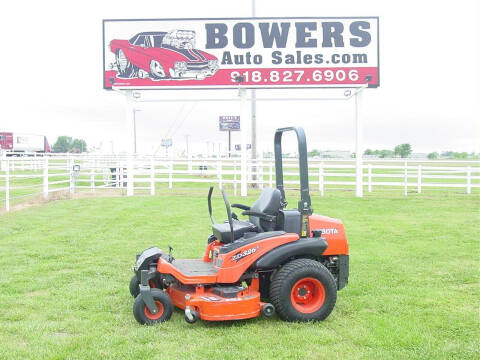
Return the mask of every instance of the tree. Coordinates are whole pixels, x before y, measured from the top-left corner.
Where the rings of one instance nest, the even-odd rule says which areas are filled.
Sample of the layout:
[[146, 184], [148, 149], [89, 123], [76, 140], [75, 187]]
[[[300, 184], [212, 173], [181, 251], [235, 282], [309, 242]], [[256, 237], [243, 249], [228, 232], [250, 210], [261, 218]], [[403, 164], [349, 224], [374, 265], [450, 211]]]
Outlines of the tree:
[[320, 151], [316, 149], [312, 149], [314, 150], [308, 152], [308, 155], [309, 157], [320, 156]]
[[367, 149], [364, 151], [364, 155], [376, 155], [371, 149]]
[[58, 153], [65, 153], [71, 150], [72, 142], [73, 142], [72, 137], [66, 136], [58, 136], [57, 140], [53, 146], [53, 152]]
[[397, 145], [394, 149], [394, 152], [396, 156], [400, 156], [402, 158], [407, 158], [412, 152], [411, 145], [409, 144], [399, 144], [401, 145]]
[[429, 153], [427, 156], [428, 159], [433, 160], [438, 159], [439, 155], [438, 152], [431, 152], [433, 153]]
[[81, 139], [74, 139], [72, 143], [70, 151], [74, 153], [81, 153], [86, 151], [87, 150], [87, 146], [85, 140]]
[[394, 151], [390, 150], [386, 150], [386, 149], [384, 150], [380, 150], [379, 153], [379, 157], [382, 158], [389, 158], [393, 157], [394, 153]]
[[453, 157], [456, 159], [467, 159], [468, 155], [468, 153], [466, 152], [454, 152]]
[[66, 136], [58, 136], [57, 140], [53, 146], [53, 151], [56, 153], [66, 153], [68, 152], [79, 153], [87, 151], [87, 145], [84, 139], [72, 139], [72, 137]]

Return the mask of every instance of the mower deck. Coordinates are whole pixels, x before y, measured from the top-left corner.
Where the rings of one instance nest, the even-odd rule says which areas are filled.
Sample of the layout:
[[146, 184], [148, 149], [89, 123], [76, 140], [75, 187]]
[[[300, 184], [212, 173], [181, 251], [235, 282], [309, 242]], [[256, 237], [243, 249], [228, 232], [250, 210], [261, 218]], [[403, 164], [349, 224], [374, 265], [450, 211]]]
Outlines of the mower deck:
[[184, 310], [191, 309], [196, 309], [200, 318], [204, 320], [215, 321], [236, 320], [252, 318], [259, 315], [264, 304], [260, 299], [260, 293], [258, 290], [258, 279], [255, 279], [250, 287], [244, 288], [239, 286], [206, 288], [202, 286], [171, 285], [166, 291], [175, 306]]

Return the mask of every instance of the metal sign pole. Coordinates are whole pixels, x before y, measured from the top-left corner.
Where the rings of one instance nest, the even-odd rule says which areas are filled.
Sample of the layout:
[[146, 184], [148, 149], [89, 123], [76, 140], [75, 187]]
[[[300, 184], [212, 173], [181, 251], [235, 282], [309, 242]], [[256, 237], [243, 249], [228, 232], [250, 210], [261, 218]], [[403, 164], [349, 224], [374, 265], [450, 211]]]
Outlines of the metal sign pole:
[[127, 142], [128, 146], [127, 153], [127, 196], [134, 196], [133, 169], [133, 158], [135, 150], [135, 113], [132, 95], [132, 91], [127, 90], [125, 94], [126, 100], [126, 124], [128, 141]]
[[[256, 89], [252, 89], [251, 92], [251, 152], [252, 150], [251, 159], [252, 157], [254, 167], [252, 169], [252, 180], [254, 180], [253, 186], [256, 186], [255, 180], [257, 179], [256, 174], [256, 170], [257, 146], [257, 139], [256, 132], [257, 134], [256, 109]], [[256, 16], [256, 7], [255, 0], [252, 0], [252, 17], [255, 18]]]
[[356, 145], [355, 155], [356, 171], [356, 197], [363, 197], [363, 165], [362, 158], [363, 154], [362, 133], [362, 121], [360, 113], [361, 107], [362, 90], [355, 92], [355, 123]]
[[229, 130], [228, 133], [228, 156], [230, 159], [231, 155], [231, 130]]
[[134, 138], [133, 151], [135, 155], [137, 152], [137, 144], [136, 140], [137, 136], [136, 127], [136, 113], [138, 110], [137, 111], [134, 107], [133, 110], [133, 136]]
[[247, 106], [246, 89], [240, 88], [239, 87], [240, 107], [240, 114], [241, 147], [241, 196], [243, 197], [247, 196], [247, 122], [248, 115]]

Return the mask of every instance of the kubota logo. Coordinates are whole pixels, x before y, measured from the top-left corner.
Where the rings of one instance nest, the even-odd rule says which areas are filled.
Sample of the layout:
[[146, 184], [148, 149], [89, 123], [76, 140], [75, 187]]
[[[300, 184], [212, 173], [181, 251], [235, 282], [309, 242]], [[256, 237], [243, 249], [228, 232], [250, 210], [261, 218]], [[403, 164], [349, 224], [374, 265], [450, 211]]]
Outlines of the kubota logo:
[[335, 228], [328, 228], [324, 229], [318, 229], [321, 231], [322, 235], [333, 235], [338, 234], [338, 230]]
[[256, 248], [252, 248], [242, 251], [244, 252], [239, 252], [232, 256], [232, 261], [237, 261], [237, 262], [243, 258], [252, 254], [256, 252], [259, 248], [259, 246], [254, 247]]

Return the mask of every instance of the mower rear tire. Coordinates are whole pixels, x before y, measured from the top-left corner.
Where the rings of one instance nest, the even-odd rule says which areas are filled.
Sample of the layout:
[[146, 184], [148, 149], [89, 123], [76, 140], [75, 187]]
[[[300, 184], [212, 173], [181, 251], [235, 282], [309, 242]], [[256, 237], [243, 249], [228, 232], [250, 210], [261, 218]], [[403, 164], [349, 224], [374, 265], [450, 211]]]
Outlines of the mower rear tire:
[[151, 293], [154, 301], [159, 311], [155, 314], [152, 314], [146, 305], [140, 293], [136, 298], [133, 307], [133, 313], [135, 318], [140, 324], [151, 325], [158, 323], [164, 322], [170, 319], [173, 311], [173, 304], [168, 294], [163, 291], [159, 289], [151, 289]]
[[271, 283], [270, 290], [270, 299], [275, 307], [276, 311], [283, 320], [290, 321], [300, 321], [300, 322], [325, 320], [332, 311], [335, 305], [337, 296], [337, 288], [335, 280], [333, 276], [327, 268], [317, 261], [309, 259], [295, 259], [282, 266], [275, 275]]

